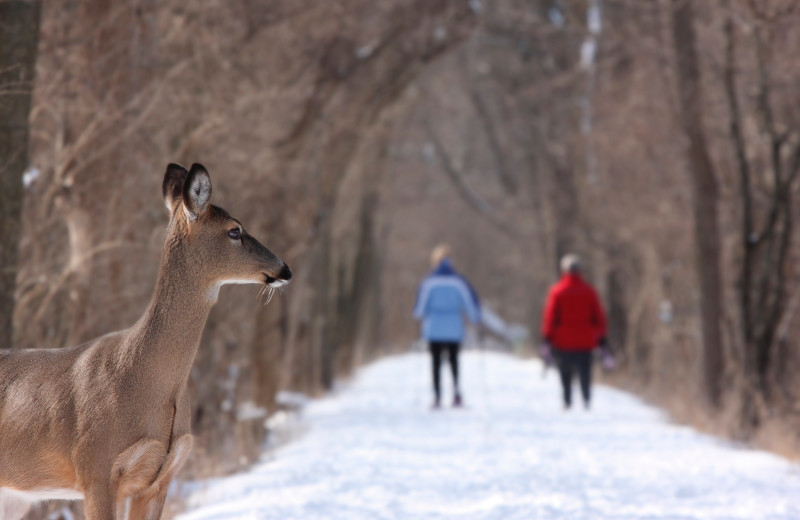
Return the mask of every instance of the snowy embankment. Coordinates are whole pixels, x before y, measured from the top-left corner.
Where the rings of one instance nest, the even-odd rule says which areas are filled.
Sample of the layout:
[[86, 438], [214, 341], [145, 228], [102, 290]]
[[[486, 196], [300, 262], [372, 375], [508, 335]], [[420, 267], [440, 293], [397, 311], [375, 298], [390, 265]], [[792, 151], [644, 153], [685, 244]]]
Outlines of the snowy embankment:
[[[335, 395], [310, 403], [303, 414], [309, 430], [303, 437], [275, 451], [248, 472], [200, 484], [187, 499], [188, 510], [180, 520], [263, 519], [615, 519], [800, 519], [800, 468], [770, 454], [743, 449], [668, 423], [661, 413], [629, 395], [603, 386], [597, 386], [592, 410], [561, 411], [556, 376], [551, 370], [544, 379], [539, 361], [525, 361], [495, 353], [465, 352], [462, 356], [462, 378], [466, 409], [430, 411], [428, 356], [420, 353], [389, 358], [364, 368], [352, 383]], [[442, 382], [449, 391], [449, 372], [445, 364]]]

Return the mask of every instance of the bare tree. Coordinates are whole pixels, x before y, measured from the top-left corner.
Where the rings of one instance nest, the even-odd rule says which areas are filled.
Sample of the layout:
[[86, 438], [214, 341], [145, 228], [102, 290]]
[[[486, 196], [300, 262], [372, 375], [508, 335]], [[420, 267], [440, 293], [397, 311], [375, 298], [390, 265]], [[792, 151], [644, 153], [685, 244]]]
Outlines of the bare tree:
[[775, 337], [786, 310], [787, 286], [792, 274], [789, 259], [794, 228], [792, 210], [797, 178], [800, 173], [800, 134], [795, 121], [779, 121], [775, 109], [776, 105], [768, 49], [770, 32], [785, 9], [768, 14], [750, 2], [747, 10], [739, 15], [740, 20], [749, 19], [746, 33], [751, 39], [754, 62], [754, 93], [750, 119], [758, 122], [757, 136], [746, 136], [745, 129], [748, 114], [739, 89], [740, 62], [737, 41], [738, 34], [733, 7], [726, 1], [725, 35], [724, 88], [730, 119], [729, 130], [739, 184], [739, 206], [741, 217], [739, 243], [741, 247], [737, 289], [744, 353], [742, 360], [743, 385], [741, 418], [746, 429], [751, 430], [760, 422], [758, 402], [770, 400], [770, 370], [775, 361]]
[[723, 369], [723, 350], [721, 330], [722, 306], [722, 288], [720, 270], [720, 237], [718, 219], [718, 186], [706, 139], [702, 115], [703, 99], [692, 3], [686, 0], [672, 0], [672, 24], [677, 63], [677, 74], [683, 129], [688, 140], [688, 158], [694, 198], [694, 229], [697, 277], [700, 287], [701, 326], [703, 343], [703, 370], [708, 401], [715, 407], [720, 406]]
[[13, 325], [12, 321], [17, 272], [18, 246], [21, 231], [22, 187], [21, 177], [28, 165], [29, 118], [39, 33], [40, 5], [39, 1], [19, 1], [5, 0], [0, 2], [0, 347], [13, 345]]

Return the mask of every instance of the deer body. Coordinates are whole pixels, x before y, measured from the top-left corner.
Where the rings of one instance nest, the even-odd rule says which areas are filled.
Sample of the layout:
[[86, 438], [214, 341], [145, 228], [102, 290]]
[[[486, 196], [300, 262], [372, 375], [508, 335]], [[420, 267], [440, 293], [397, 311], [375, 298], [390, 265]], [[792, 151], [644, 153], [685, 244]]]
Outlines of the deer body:
[[211, 181], [202, 166], [194, 165], [191, 172], [171, 164], [165, 177], [164, 192], [171, 218], [154, 295], [145, 313], [132, 327], [97, 338], [82, 345], [63, 349], [0, 351], [0, 520], [19, 520], [31, 502], [51, 498], [85, 498], [87, 520], [130, 519], [159, 519], [170, 480], [185, 460], [191, 448], [191, 414], [186, 385], [207, 318], [221, 284], [251, 282], [275, 287], [287, 282], [292, 275], [284, 263], [246, 233], [224, 210], [208, 205]]

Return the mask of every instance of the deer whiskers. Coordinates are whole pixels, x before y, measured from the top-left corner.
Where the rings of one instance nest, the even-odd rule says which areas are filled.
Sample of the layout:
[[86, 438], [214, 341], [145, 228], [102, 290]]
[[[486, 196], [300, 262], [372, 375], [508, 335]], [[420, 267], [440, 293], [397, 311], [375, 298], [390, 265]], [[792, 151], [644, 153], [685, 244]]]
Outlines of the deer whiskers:
[[260, 301], [263, 297], [265, 300], [263, 304], [264, 306], [268, 305], [273, 297], [275, 292], [275, 288], [268, 285], [264, 285], [260, 290], [257, 297]]

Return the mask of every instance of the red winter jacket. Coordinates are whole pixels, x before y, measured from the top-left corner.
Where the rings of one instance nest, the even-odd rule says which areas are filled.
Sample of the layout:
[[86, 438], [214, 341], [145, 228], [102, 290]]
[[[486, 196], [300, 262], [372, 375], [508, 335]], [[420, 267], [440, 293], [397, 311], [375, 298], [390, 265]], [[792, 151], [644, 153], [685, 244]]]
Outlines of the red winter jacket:
[[542, 336], [554, 346], [560, 349], [568, 351], [591, 351], [606, 334], [606, 321], [604, 312], [594, 289], [577, 274], [566, 274], [550, 289], [545, 307], [542, 328]]

